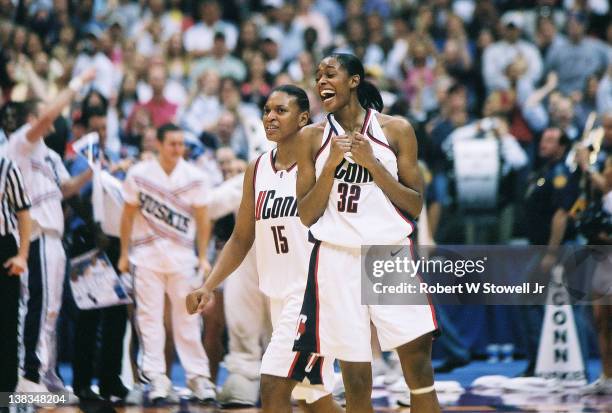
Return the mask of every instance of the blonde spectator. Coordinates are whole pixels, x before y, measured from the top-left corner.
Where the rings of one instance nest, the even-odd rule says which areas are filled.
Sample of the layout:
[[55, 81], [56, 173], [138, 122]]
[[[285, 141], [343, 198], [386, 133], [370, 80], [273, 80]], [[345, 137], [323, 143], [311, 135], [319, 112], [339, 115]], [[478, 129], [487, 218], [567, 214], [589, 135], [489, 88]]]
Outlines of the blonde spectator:
[[163, 28], [160, 20], [155, 19], [150, 21], [136, 37], [136, 46], [137, 52], [145, 56], [149, 57], [155, 54], [160, 54], [163, 50]]
[[74, 50], [75, 44], [75, 29], [71, 26], [63, 26], [59, 33], [59, 41], [53, 48], [51, 54], [56, 58], [61, 61], [70, 53]]
[[170, 78], [185, 84], [190, 73], [191, 64], [191, 60], [189, 55], [184, 47], [182, 37], [180, 33], [174, 33], [168, 40], [165, 47], [165, 57], [166, 67]]
[[435, 90], [434, 86], [436, 77], [434, 69], [434, 59], [429, 52], [427, 43], [423, 41], [416, 41], [412, 43], [410, 51], [410, 59], [406, 64], [406, 75], [402, 89], [408, 101], [411, 102], [411, 109], [414, 115], [424, 119], [426, 113], [437, 106], [437, 102], [435, 96]]

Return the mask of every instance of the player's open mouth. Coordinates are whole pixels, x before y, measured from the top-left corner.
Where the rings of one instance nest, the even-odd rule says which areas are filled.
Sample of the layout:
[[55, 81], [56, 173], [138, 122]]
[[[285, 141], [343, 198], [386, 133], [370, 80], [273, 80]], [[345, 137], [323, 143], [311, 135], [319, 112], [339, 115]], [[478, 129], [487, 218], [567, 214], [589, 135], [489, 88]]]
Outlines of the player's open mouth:
[[275, 131], [279, 129], [279, 127], [275, 125], [269, 125], [265, 127], [266, 131]]
[[320, 95], [322, 102], [328, 102], [332, 100], [336, 95], [335, 91], [331, 90], [322, 90], [320, 93]]

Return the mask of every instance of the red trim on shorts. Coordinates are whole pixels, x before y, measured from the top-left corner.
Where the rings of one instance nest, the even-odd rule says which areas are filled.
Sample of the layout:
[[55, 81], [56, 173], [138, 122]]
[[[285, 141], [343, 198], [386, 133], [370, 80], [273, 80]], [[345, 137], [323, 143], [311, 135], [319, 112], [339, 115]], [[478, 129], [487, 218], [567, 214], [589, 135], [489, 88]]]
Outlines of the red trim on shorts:
[[[429, 306], [431, 312], [434, 325], [435, 329], [438, 330], [439, 328], [436, 315], [435, 308], [432, 303], [430, 294], [428, 292], [426, 295], [428, 300]], [[414, 250], [414, 244], [410, 238], [408, 238], [410, 245], [409, 243], [412, 259], [415, 259], [416, 257]], [[419, 278], [420, 282], [424, 282], [421, 276], [417, 271], [416, 276]]]
[[298, 360], [299, 360], [300, 352], [298, 351], [295, 356], [293, 361], [290, 367], [290, 369], [288, 373], [287, 378], [291, 378], [292, 377], [295, 366], [296, 365]]
[[321, 246], [321, 242], [320, 241], [317, 247], [317, 252], [315, 264], [314, 275], [315, 286], [315, 290], [316, 310], [315, 308], [316, 316], [315, 332], [316, 340], [316, 352], [320, 354], [320, 346], [319, 323], [319, 311], [320, 303], [319, 305], [318, 282], [318, 266], [320, 250]]

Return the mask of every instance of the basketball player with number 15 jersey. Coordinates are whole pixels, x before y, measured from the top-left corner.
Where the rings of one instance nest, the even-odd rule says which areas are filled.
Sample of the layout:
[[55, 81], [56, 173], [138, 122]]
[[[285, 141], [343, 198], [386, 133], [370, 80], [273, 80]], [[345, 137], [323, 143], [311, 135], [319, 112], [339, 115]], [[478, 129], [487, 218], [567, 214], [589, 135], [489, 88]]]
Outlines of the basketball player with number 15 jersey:
[[330, 396], [333, 385], [333, 359], [308, 352], [294, 352], [292, 348], [296, 333], [295, 329], [303, 298], [308, 270], [308, 255], [312, 244], [308, 240], [308, 230], [299, 220], [296, 192], [297, 169], [295, 163], [296, 159], [297, 133], [308, 122], [309, 114], [308, 98], [303, 90], [294, 86], [280, 86], [272, 92], [264, 107], [264, 125], [268, 139], [277, 143], [277, 148], [263, 154], [246, 169], [243, 196], [234, 230], [205, 284], [187, 297], [187, 305], [191, 311], [203, 311], [215, 288], [236, 269], [254, 243], [260, 289], [269, 297], [273, 330], [271, 341], [266, 350], [261, 365], [261, 382], [262, 406], [265, 413], [292, 413], [291, 396], [299, 400], [304, 411], [316, 413], [333, 413], [342, 411]]

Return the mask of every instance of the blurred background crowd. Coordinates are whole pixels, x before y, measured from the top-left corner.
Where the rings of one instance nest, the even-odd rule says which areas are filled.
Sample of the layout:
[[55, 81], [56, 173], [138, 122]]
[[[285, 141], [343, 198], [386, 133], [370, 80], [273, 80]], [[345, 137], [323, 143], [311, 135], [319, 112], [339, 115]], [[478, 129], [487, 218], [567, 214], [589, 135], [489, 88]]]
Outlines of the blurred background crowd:
[[[89, 131], [98, 132], [114, 172], [127, 171], [132, 164], [155, 154], [156, 128], [171, 121], [184, 129], [189, 148], [188, 158], [207, 173], [213, 186], [243, 172], [248, 161], [267, 147], [260, 123], [263, 103], [274, 86], [289, 83], [300, 86], [309, 92], [313, 122], [323, 119], [315, 78], [318, 61], [331, 51], [354, 53], [363, 61], [368, 78], [382, 90], [386, 113], [408, 117], [416, 131], [427, 191], [428, 242], [449, 243], [507, 243], [520, 241], [543, 245], [572, 241], [610, 244], [610, 233], [578, 225], [581, 210], [597, 209], [592, 216], [607, 209], [612, 213], [609, 191], [612, 186], [612, 162], [605, 163], [612, 148], [612, 22], [608, 0], [299, 0], [78, 0], [0, 0], [0, 146], [17, 129], [23, 105], [33, 101], [50, 104], [72, 79], [93, 66], [97, 75], [56, 121], [45, 143], [60, 155], [73, 176], [84, 170], [71, 145]], [[470, 167], [489, 171], [481, 178], [494, 184], [484, 203], [474, 206], [457, 187], [470, 174], [456, 164], [461, 142], [483, 138], [497, 142], [494, 166], [482, 158]], [[214, 232], [218, 246], [231, 234], [233, 218], [217, 220]], [[469, 352], [450, 344], [451, 369], [469, 359]], [[67, 210], [67, 241], [77, 233], [83, 220]], [[70, 353], [71, 340], [64, 340], [66, 354]]]
[[[69, 162], [70, 144], [87, 130], [84, 106], [101, 106], [106, 112], [106, 147], [119, 159], [136, 159], [151, 151], [155, 128], [172, 120], [189, 133], [193, 159], [217, 160], [217, 168], [207, 165], [215, 183], [239, 168], [255, 153], [264, 132], [256, 125], [266, 96], [274, 85], [292, 82], [310, 91], [313, 121], [323, 118], [313, 81], [318, 61], [329, 51], [347, 51], [363, 60], [370, 78], [384, 93], [386, 112], [408, 117], [418, 133], [420, 156], [428, 170], [428, 215], [433, 239], [460, 241], [465, 232], [450, 225], [438, 226], [443, 213], [452, 213], [457, 205], [450, 134], [469, 124], [478, 126], [467, 135], [492, 132], [502, 138], [501, 170], [503, 190], [493, 208], [515, 204], [522, 199], [529, 173], [540, 165], [539, 140], [547, 128], [555, 127], [575, 143], [587, 129], [600, 125], [603, 114], [612, 111], [611, 69], [612, 31], [608, 1], [549, 0], [529, 1], [360, 1], [314, 0], [212, 1], [178, 0], [121, 1], [117, 0], [72, 2], [67, 0], [1, 1], [0, 60], [1, 102], [4, 107], [1, 140], [6, 140], [11, 104], [30, 99], [50, 102], [72, 77], [93, 66], [98, 73], [88, 92], [58, 119], [48, 144]], [[481, 242], [502, 242], [524, 234], [525, 228], [506, 219], [505, 226], [484, 237], [475, 237]], [[590, 113], [600, 114], [595, 125], [586, 125]], [[497, 119], [493, 122], [478, 122], [485, 118]]]

